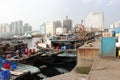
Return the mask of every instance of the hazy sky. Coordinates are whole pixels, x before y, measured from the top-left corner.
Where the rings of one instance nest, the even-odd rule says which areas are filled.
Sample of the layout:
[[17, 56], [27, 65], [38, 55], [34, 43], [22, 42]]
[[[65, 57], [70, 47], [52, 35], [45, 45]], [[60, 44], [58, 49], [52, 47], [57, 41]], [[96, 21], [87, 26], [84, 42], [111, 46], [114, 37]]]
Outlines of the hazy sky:
[[85, 20], [87, 16], [90, 12], [104, 12], [105, 26], [110, 26], [108, 25], [112, 24], [117, 21], [120, 20], [120, 0], [0, 0], [0, 23], [11, 23], [12, 21], [23, 20], [24, 23], [29, 23], [33, 28], [33, 30], [37, 30], [42, 23], [46, 21], [54, 21], [58, 20], [60, 21], [64, 20], [66, 15], [71, 19], [73, 20], [73, 27], [74, 25], [75, 24], [80, 23], [80, 22], [82, 19]]

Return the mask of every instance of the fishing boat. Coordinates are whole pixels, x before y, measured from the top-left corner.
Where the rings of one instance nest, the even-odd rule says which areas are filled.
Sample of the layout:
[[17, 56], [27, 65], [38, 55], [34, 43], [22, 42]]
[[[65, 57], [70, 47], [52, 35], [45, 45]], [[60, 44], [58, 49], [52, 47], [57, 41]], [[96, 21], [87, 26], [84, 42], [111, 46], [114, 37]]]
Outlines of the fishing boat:
[[[14, 41], [6, 41], [1, 43], [0, 46], [0, 56], [2, 56], [12, 61], [16, 61], [19, 62], [25, 60], [27, 61], [27, 59], [32, 58], [35, 56], [39, 55], [40, 54], [42, 53], [38, 52], [36, 53], [35, 49], [29, 49], [26, 43], [22, 42], [24, 41], [12, 40]], [[27, 65], [27, 62], [26, 63]]]
[[37, 41], [36, 44], [38, 47], [46, 48], [51, 49], [53, 49], [56, 50], [54, 49], [59, 50], [66, 50], [75, 49], [82, 45], [83, 43], [82, 39], [77, 36], [73, 35], [65, 34], [63, 35], [59, 35], [47, 37], [41, 38], [41, 40]]
[[54, 62], [52, 63], [60, 63], [69, 62], [76, 61], [77, 53], [77, 48], [81, 46], [83, 44], [82, 40], [77, 37], [77, 36], [65, 34], [66, 35], [61, 35], [53, 36], [49, 38], [42, 38], [41, 41], [37, 42], [36, 43], [36, 44], [40, 51], [42, 51], [46, 53], [46, 54], [50, 53], [49, 54], [56, 52], [59, 52], [56, 54], [52, 54], [51, 56], [45, 55], [43, 57], [43, 60], [46, 61], [47, 60], [44, 60], [45, 59], [50, 58], [48, 59], [52, 59], [50, 60]]
[[0, 79], [5, 80], [11, 80], [9, 79], [14, 80], [25, 80], [23, 79], [28, 80], [28, 79], [31, 80], [31, 79], [34, 80], [32, 78], [41, 71], [36, 67], [29, 65], [24, 64], [16, 62], [10, 61], [8, 59], [1, 57], [0, 58], [0, 70], [1, 68], [0, 73]]
[[[36, 75], [40, 73], [40, 69], [36, 67], [29, 65], [18, 63], [16, 63], [17, 67], [15, 70], [12, 70], [10, 71], [13, 77], [11, 78], [16, 78], [12, 80], [25, 80], [23, 79], [34, 80], [36, 78]], [[34, 79], [33, 79], [33, 78], [34, 78]]]

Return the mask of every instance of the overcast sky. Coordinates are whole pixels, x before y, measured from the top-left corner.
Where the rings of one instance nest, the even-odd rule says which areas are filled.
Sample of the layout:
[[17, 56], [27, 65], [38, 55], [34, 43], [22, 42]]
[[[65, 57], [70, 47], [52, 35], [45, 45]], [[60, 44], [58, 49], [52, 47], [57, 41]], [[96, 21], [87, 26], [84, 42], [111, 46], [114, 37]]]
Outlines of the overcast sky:
[[120, 0], [0, 0], [0, 23], [11, 23], [11, 22], [19, 20], [23, 20], [24, 23], [29, 23], [33, 28], [33, 30], [37, 30], [42, 23], [48, 21], [55, 21], [59, 20], [60, 21], [64, 20], [66, 15], [71, 19], [73, 20], [73, 27], [75, 23], [76, 24], [79, 24], [82, 19], [85, 20], [88, 14], [92, 12], [104, 12], [105, 26], [108, 26], [119, 20], [120, 20]]

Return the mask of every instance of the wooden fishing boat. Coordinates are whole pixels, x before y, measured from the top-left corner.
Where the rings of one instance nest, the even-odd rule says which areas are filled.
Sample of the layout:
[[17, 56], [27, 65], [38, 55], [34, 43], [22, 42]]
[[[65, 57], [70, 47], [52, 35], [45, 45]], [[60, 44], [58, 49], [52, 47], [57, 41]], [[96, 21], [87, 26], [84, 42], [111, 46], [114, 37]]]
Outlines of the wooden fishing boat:
[[[64, 35], [60, 35], [60, 36], [48, 38], [44, 40], [43, 38], [41, 41], [36, 42], [37, 44], [38, 49], [43, 52], [45, 53], [44, 56], [40, 56], [42, 57], [40, 60], [42, 60], [42, 59], [43, 58], [43, 62], [44, 61], [46, 61], [48, 64], [49, 62], [52, 63], [62, 63], [76, 61], [76, 56], [77, 58], [76, 52], [77, 54], [77, 48], [81, 46], [83, 43], [79, 38], [78, 40], [76, 36]], [[53, 52], [58, 52], [57, 54], [53, 54], [51, 53], [55, 53]], [[46, 54], [52, 54], [52, 55], [50, 56], [46, 55]], [[48, 58], [51, 59], [51, 62], [50, 61], [50, 60], [47, 60]]]

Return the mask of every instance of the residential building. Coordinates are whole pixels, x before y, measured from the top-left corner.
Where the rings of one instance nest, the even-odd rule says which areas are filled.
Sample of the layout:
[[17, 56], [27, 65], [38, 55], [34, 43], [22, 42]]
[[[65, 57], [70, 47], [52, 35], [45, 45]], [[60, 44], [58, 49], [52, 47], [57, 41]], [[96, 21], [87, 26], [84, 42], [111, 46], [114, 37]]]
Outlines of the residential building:
[[32, 31], [32, 27], [27, 23], [25, 25], [24, 23], [23, 30], [24, 35], [26, 32]]
[[62, 23], [59, 21], [54, 21], [53, 24], [55, 33], [56, 33], [56, 29], [62, 26]]
[[4, 25], [2, 24], [0, 24], [0, 32], [1, 34], [4, 33]]
[[10, 31], [14, 34], [19, 35], [23, 34], [23, 21], [21, 20], [13, 22], [10, 24]]
[[64, 26], [67, 30], [67, 32], [71, 31], [72, 29], [72, 20], [68, 19], [68, 17], [67, 15], [65, 20], [63, 20], [63, 28]]
[[9, 24], [5, 23], [6, 24], [0, 24], [0, 33], [9, 33], [10, 32], [10, 28]]
[[86, 21], [86, 27], [90, 29], [92, 31], [100, 31], [104, 29], [104, 13], [103, 12], [99, 12], [97, 13], [91, 13], [87, 16]]
[[41, 26], [40, 24], [40, 34], [46, 34], [46, 26], [44, 22]]
[[55, 33], [55, 28], [53, 24], [53, 22], [47, 22], [45, 23], [46, 27], [45, 25], [46, 29], [46, 34], [49, 35], [54, 35]]
[[20, 20], [18, 22], [18, 34], [23, 34], [23, 22], [24, 21]]

